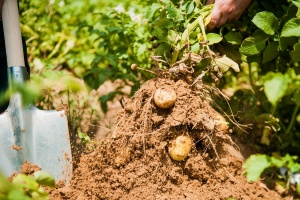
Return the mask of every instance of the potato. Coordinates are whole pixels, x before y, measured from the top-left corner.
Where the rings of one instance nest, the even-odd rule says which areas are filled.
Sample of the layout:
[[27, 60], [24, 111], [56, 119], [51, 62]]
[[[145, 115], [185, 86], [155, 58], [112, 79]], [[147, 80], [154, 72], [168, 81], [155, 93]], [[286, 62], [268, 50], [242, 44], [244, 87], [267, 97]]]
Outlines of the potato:
[[191, 138], [190, 137], [181, 135], [182, 136], [179, 136], [175, 139], [171, 141], [168, 147], [168, 150], [173, 160], [180, 161], [184, 160], [188, 155], [190, 153], [193, 142]]
[[133, 70], [137, 70], [138, 69], [138, 65], [134, 63], [134, 64], [131, 65], [131, 69]]
[[212, 117], [217, 126], [219, 131], [226, 132], [227, 132], [229, 128], [228, 124], [226, 120], [221, 114], [216, 112], [217, 113], [213, 113]]
[[177, 98], [176, 93], [173, 89], [169, 88], [160, 88], [158, 89], [157, 89], [154, 95], [154, 101], [156, 105], [160, 108], [164, 109], [172, 107], [175, 103]]

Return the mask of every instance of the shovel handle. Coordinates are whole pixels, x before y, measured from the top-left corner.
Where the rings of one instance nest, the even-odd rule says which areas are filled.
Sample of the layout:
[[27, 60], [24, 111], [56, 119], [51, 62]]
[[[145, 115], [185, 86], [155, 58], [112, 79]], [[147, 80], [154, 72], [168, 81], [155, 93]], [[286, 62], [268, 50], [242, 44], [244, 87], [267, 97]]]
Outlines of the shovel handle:
[[21, 32], [19, 16], [18, 5], [18, 1], [16, 0], [4, 0], [2, 11], [3, 28], [4, 30], [5, 43], [7, 58], [7, 63], [9, 68], [12, 67], [19, 67], [21, 66], [25, 68], [25, 65], [23, 49]]

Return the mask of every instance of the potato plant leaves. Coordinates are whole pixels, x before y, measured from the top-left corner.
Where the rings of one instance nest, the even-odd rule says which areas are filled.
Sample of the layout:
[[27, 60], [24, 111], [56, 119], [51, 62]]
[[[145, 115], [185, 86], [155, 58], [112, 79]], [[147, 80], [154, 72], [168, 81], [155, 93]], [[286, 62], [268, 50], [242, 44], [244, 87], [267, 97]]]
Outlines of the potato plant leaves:
[[265, 47], [265, 44], [268, 38], [268, 36], [262, 32], [261, 33], [263, 34], [254, 34], [251, 36], [247, 38], [243, 41], [241, 46], [240, 48], [240, 52], [250, 56], [252, 55], [256, 55], [262, 52]]
[[282, 37], [290, 37], [294, 36], [296, 37], [300, 37], [300, 19], [296, 18], [294, 18], [290, 19], [287, 23], [286, 21], [286, 25], [285, 23], [282, 29], [281, 36]]
[[243, 35], [242, 34], [238, 32], [231, 31], [227, 33], [227, 35], [226, 33], [224, 37], [226, 41], [230, 43], [235, 45], [239, 45], [241, 44], [243, 39]]
[[274, 35], [276, 30], [278, 29], [279, 21], [276, 16], [272, 13], [270, 12], [264, 11], [256, 14], [252, 21], [256, 26], [262, 30], [267, 34], [272, 35]]
[[208, 44], [210, 45], [218, 43], [221, 41], [222, 41], [223, 37], [218, 34], [214, 33], [208, 33], [207, 35], [207, 39], [209, 43]]
[[243, 167], [246, 171], [247, 182], [248, 181], [257, 181], [262, 173], [265, 169], [271, 166], [270, 159], [267, 155], [251, 155], [246, 161], [243, 166]]
[[293, 99], [298, 107], [299, 105], [300, 107], [300, 90], [299, 89], [295, 91], [297, 92], [294, 93]]
[[47, 172], [43, 171], [38, 171], [34, 173], [34, 177], [37, 183], [44, 186], [54, 187], [55, 185], [55, 181], [51, 174]]
[[289, 52], [289, 53], [291, 57], [294, 62], [299, 62], [300, 60], [300, 43], [298, 43], [294, 45], [294, 50]]
[[263, 58], [262, 63], [265, 63], [270, 61], [277, 57], [279, 53], [278, 47], [278, 43], [276, 42], [270, 42], [266, 47], [263, 52]]
[[288, 85], [290, 82], [291, 81], [288, 76], [286, 76], [280, 73], [270, 73], [269, 75], [271, 78], [264, 83], [264, 91], [268, 99], [272, 104], [274, 107], [280, 99], [284, 96], [288, 88]]
[[239, 66], [238, 64], [229, 58], [224, 55], [225, 56], [223, 56], [219, 58], [215, 58], [214, 60], [216, 64], [216, 65], [220, 67], [222, 72], [225, 72], [229, 70], [229, 68], [235, 69], [234, 70], [234, 71], [238, 72], [240, 71]]

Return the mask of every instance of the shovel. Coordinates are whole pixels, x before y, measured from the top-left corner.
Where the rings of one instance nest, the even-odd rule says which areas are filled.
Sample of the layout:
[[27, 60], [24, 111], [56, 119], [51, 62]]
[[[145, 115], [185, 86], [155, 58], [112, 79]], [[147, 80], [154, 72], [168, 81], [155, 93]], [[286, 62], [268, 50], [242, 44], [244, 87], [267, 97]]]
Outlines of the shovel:
[[[0, 172], [8, 176], [12, 175], [14, 172], [18, 172], [25, 161], [38, 165], [42, 170], [50, 173], [56, 181], [62, 181], [67, 182], [71, 179], [72, 173], [72, 161], [70, 141], [69, 136], [67, 119], [65, 111], [44, 111], [37, 109], [34, 105], [22, 106], [22, 97], [19, 93], [15, 93], [10, 96], [9, 106], [6, 111], [0, 115]], [[8, 67], [9, 87], [12, 88], [14, 84], [24, 84], [29, 78], [24, 63], [24, 58], [21, 35], [17, 0], [5, 0], [2, 11], [3, 15], [3, 23]]]

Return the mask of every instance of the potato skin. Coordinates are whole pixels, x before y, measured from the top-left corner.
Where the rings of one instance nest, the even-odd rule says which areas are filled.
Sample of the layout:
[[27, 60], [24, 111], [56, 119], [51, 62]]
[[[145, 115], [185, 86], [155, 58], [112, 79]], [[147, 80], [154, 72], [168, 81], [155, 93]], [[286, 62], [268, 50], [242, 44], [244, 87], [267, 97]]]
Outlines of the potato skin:
[[187, 136], [182, 135], [180, 136], [179, 136], [170, 142], [169, 147], [168, 145], [168, 150], [172, 159], [178, 161], [182, 161], [187, 157], [191, 150], [193, 142], [191, 138]]
[[164, 109], [172, 107], [175, 103], [177, 98], [176, 93], [173, 89], [169, 88], [160, 88], [158, 89], [157, 89], [154, 95], [154, 101], [156, 105], [160, 108]]
[[138, 65], [134, 63], [134, 64], [131, 65], [131, 70], [137, 70], [138, 66]]

